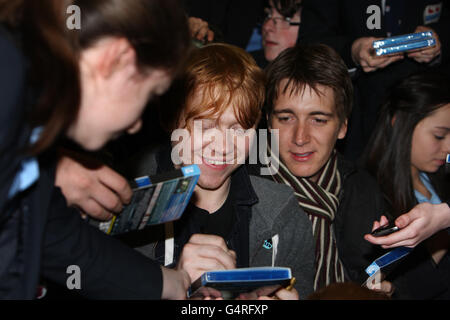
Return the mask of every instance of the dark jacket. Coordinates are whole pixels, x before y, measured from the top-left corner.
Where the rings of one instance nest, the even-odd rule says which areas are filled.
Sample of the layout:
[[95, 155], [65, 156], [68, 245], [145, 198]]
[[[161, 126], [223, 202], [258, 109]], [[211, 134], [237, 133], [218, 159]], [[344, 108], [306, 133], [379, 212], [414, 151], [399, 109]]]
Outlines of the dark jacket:
[[[364, 240], [363, 235], [370, 233], [374, 221], [379, 219], [384, 212], [384, 204], [382, 196], [374, 179], [366, 172], [357, 168], [356, 166], [339, 155], [338, 160], [338, 169], [341, 175], [343, 186], [339, 196], [340, 202], [333, 225], [335, 229], [336, 240], [339, 256], [344, 266], [346, 280], [357, 282], [362, 284], [368, 277], [365, 270], [374, 259], [378, 258], [382, 251], [370, 243]], [[249, 171], [253, 174], [258, 174], [260, 165], [249, 165]], [[272, 180], [271, 176], [263, 176], [266, 178]]]
[[[240, 167], [232, 175], [231, 187], [236, 195], [234, 206], [236, 214], [239, 218], [236, 223], [245, 225], [247, 230], [242, 230], [241, 226], [235, 226], [233, 235], [228, 241], [232, 248], [238, 245], [239, 238], [248, 237], [248, 260], [246, 264], [251, 267], [270, 266], [290, 267], [297, 281], [295, 286], [301, 298], [306, 298], [313, 290], [314, 264], [314, 246], [311, 223], [304, 212], [299, 208], [293, 193], [289, 187], [277, 184], [255, 176], [249, 176], [245, 167]], [[168, 169], [167, 165], [172, 166], [169, 153], [162, 148], [158, 150], [143, 150], [141, 154], [131, 162], [134, 176], [149, 175], [154, 174], [163, 168]], [[172, 236], [166, 231], [168, 226], [158, 226], [132, 238], [140, 238], [141, 244], [138, 250], [150, 257], [159, 260], [164, 263], [168, 251], [164, 250], [164, 242]], [[177, 229], [189, 227], [183, 224], [184, 215], [182, 220], [174, 222], [175, 237], [175, 250], [173, 263], [175, 263], [186, 241], [176, 235]], [[264, 247], [266, 240], [273, 242], [271, 248]], [[163, 250], [157, 250], [162, 246]]]
[[374, 220], [379, 222], [381, 215], [385, 214], [385, 208], [383, 196], [375, 179], [367, 172], [359, 168], [339, 155], [338, 160], [338, 169], [342, 177], [343, 185], [341, 192], [339, 195], [340, 202], [334, 224], [336, 235], [339, 255], [344, 265], [347, 277], [352, 281], [363, 283], [368, 277], [365, 270], [371, 262], [384, 253], [379, 247], [372, 244], [365, 240], [363, 236], [371, 232]]
[[65, 286], [69, 276], [68, 267], [73, 265], [79, 266], [81, 273], [81, 288], [78, 293], [90, 298], [118, 299], [137, 298], [159, 299], [162, 291], [162, 275], [159, 265], [85, 223], [77, 210], [68, 208], [60, 189], [54, 187], [55, 163], [40, 157], [39, 178], [29, 188], [11, 197], [9, 194], [12, 182], [21, 168], [21, 164], [25, 157], [23, 151], [28, 145], [30, 130], [25, 121], [26, 105], [32, 105], [32, 101], [27, 101], [26, 80], [27, 63], [8, 33], [0, 27], [0, 103], [1, 107], [0, 120], [0, 299], [34, 299], [40, 275]]

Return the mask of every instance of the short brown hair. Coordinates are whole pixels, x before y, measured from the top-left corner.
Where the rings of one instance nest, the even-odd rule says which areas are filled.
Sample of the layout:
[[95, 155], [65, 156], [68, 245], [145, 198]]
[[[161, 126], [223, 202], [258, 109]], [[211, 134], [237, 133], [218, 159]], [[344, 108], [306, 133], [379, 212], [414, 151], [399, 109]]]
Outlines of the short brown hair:
[[[353, 97], [353, 86], [345, 63], [336, 51], [325, 45], [319, 44], [317, 45], [302, 45], [293, 47], [285, 50], [274, 60], [267, 66], [267, 84], [266, 91], [267, 97], [265, 108], [267, 116], [271, 116], [274, 107], [273, 103], [278, 97], [280, 91], [285, 92], [290, 88], [290, 94], [302, 94], [307, 85], [318, 95], [322, 94], [317, 87], [320, 85], [333, 89], [335, 105], [338, 117], [342, 123], [349, 118], [352, 109]], [[281, 82], [287, 78], [286, 84], [283, 89], [279, 87]]]
[[[168, 94], [178, 96], [178, 100], [164, 105], [162, 121], [164, 127], [170, 131], [179, 127], [184, 120], [189, 128], [188, 122], [193, 119], [209, 117], [220, 117], [229, 105], [233, 106], [236, 117], [241, 126], [247, 129], [256, 125], [260, 118], [265, 96], [265, 74], [257, 65], [251, 55], [242, 49], [232, 45], [221, 43], [214, 43], [192, 51], [187, 61], [186, 69], [177, 84], [178, 90]], [[200, 89], [202, 93], [201, 102], [198, 106], [192, 104], [192, 99], [198, 94]], [[168, 109], [169, 105], [174, 109]]]

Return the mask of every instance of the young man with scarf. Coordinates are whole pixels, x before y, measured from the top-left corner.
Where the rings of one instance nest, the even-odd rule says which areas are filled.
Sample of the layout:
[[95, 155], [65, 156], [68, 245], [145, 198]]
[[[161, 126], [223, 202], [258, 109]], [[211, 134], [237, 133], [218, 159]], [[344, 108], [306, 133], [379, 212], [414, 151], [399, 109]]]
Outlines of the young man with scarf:
[[[373, 219], [383, 214], [383, 201], [376, 182], [366, 173], [344, 159], [335, 150], [336, 141], [345, 137], [347, 130], [347, 123], [351, 112], [353, 93], [351, 81], [345, 64], [334, 50], [324, 45], [312, 45], [291, 48], [284, 51], [267, 67], [267, 78], [266, 117], [271, 134], [279, 134], [278, 153], [274, 146], [268, 148], [266, 163], [279, 170], [272, 170], [269, 178], [293, 188], [299, 204], [311, 220], [316, 244], [316, 273], [314, 282], [315, 290], [322, 288], [331, 283], [349, 281], [363, 282], [367, 277], [363, 271], [377, 255], [375, 247], [363, 239], [364, 234], [371, 231]], [[250, 168], [260, 173], [260, 165]]]

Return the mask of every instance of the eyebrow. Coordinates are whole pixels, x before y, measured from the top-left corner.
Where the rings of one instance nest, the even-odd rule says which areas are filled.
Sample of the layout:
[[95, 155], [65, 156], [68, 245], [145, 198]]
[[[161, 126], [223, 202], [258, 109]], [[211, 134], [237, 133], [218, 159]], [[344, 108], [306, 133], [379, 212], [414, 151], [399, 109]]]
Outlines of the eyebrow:
[[436, 127], [436, 129], [450, 131], [450, 128], [448, 127]]
[[[333, 113], [329, 113], [321, 111], [312, 111], [314, 112], [310, 112], [309, 115], [312, 116], [320, 115], [328, 117], [333, 117], [334, 114]], [[294, 114], [293, 110], [289, 108], [284, 108], [286, 109], [274, 110], [273, 112], [274, 114], [287, 113]]]

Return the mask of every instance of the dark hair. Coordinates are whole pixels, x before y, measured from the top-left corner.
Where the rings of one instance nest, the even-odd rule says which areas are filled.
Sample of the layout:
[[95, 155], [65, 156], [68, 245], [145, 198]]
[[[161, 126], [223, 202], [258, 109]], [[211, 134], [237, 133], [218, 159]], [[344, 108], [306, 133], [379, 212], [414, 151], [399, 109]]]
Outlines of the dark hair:
[[[37, 107], [33, 108], [31, 118], [33, 126], [45, 126], [38, 142], [31, 149], [31, 154], [38, 154], [50, 147], [62, 134], [76, 117], [80, 102], [80, 86], [78, 60], [81, 50], [86, 49], [104, 36], [114, 36], [126, 38], [136, 51], [138, 67], [142, 70], [146, 67], [160, 67], [175, 71], [182, 61], [190, 42], [185, 14], [177, 0], [43, 0], [37, 1], [9, 0], [10, 4], [0, 9], [14, 13], [14, 18], [6, 19], [5, 14], [0, 14], [0, 19], [19, 29], [23, 36], [23, 50], [32, 62], [31, 76], [35, 86], [39, 88], [39, 98]], [[66, 20], [69, 16], [66, 9], [71, 5], [79, 6], [81, 13], [81, 29], [70, 30], [66, 25]]]
[[428, 72], [413, 75], [406, 78], [391, 90], [389, 97], [382, 107], [377, 125], [368, 145], [368, 149], [363, 159], [367, 169], [377, 180], [391, 208], [391, 215], [397, 216], [411, 210], [417, 203], [415, 196], [411, 174], [411, 158], [412, 136], [415, 128], [420, 121], [429, 116], [444, 105], [450, 103], [450, 91], [448, 87], [450, 79], [447, 75]]
[[[348, 119], [351, 113], [353, 97], [353, 88], [351, 80], [344, 62], [337, 52], [331, 48], [325, 45], [320, 44], [318, 45], [302, 45], [289, 48], [284, 51], [275, 59], [269, 64], [266, 70], [267, 76], [267, 84], [266, 88], [267, 96], [265, 107], [266, 114], [270, 117], [273, 111], [274, 103], [280, 92], [285, 93], [290, 87], [291, 91], [290, 94], [302, 94], [308, 85], [318, 95], [322, 94], [317, 87], [320, 85], [333, 89], [336, 110], [341, 123]], [[280, 83], [286, 79], [288, 80], [284, 88], [280, 88]]]
[[[274, 7], [282, 16], [286, 17], [291, 18], [298, 12], [299, 12], [302, 6], [301, 4], [302, 0], [272, 0], [273, 5]], [[265, 0], [265, 6], [268, 7], [270, 6], [269, 0]]]

